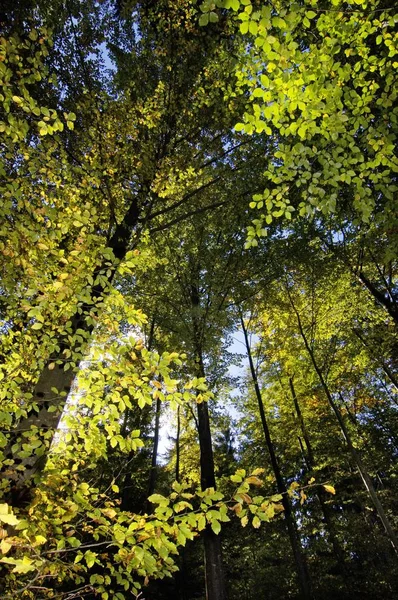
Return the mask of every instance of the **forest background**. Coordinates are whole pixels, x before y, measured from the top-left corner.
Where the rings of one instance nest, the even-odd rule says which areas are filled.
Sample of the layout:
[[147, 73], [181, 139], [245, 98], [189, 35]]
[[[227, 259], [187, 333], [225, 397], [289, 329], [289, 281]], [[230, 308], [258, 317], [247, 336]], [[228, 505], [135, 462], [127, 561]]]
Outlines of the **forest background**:
[[[397, 107], [397, 15], [391, 2], [377, 1], [149, 0], [4, 0], [0, 8], [0, 325], [1, 329], [0, 366], [0, 594], [2, 599], [128, 599], [362, 599], [394, 598], [397, 592], [398, 312]], [[159, 462], [160, 423], [168, 423], [169, 451]], [[231, 350], [235, 335], [242, 341], [241, 355]]]

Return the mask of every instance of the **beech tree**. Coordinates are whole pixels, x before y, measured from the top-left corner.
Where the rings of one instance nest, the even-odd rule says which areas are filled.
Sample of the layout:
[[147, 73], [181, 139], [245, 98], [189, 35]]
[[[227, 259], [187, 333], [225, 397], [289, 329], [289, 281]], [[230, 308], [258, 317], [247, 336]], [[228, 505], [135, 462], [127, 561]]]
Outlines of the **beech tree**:
[[[398, 441], [397, 376], [396, 95], [396, 14], [381, 0], [277, 2], [270, 4], [257, 0], [63, 1], [5, 0], [0, 11], [0, 330], [0, 538], [2, 598], [102, 599], [196, 597], [194, 581], [209, 600], [264, 597], [329, 598], [371, 594], [372, 599], [394, 594], [397, 542], [394, 499]], [[251, 376], [231, 369], [239, 363], [230, 342], [242, 327]], [[167, 429], [176, 446], [167, 458], [160, 460], [164, 416], [176, 425]], [[244, 312], [255, 314], [252, 326], [259, 343], [249, 346]], [[287, 554], [283, 523], [287, 523], [294, 560]], [[232, 421], [240, 423], [233, 446]], [[253, 364], [253, 351], [259, 352], [259, 368]]]

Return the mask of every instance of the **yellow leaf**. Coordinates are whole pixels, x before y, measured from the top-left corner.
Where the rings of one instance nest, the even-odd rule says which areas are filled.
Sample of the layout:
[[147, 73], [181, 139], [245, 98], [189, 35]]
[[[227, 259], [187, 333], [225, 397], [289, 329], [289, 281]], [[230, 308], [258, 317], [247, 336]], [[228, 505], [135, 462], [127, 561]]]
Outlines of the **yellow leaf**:
[[117, 513], [114, 509], [110, 508], [106, 508], [108, 509], [102, 509], [102, 511], [101, 512], [107, 517], [111, 519], [114, 518]]
[[199, 515], [198, 517], [198, 521], [197, 528], [198, 526], [198, 531], [202, 531], [205, 527], [206, 525], [206, 521], [204, 516], [203, 515]]
[[252, 523], [253, 527], [257, 529], [260, 527], [261, 523], [260, 519], [256, 516], [254, 516]]
[[264, 468], [256, 468], [251, 474], [251, 476], [257, 476], [263, 474], [265, 470]]
[[257, 486], [261, 486], [263, 482], [262, 481], [262, 480], [255, 476], [251, 476], [245, 479], [246, 483]]
[[36, 546], [45, 544], [47, 541], [47, 540], [44, 536], [40, 535], [36, 535], [38, 536], [35, 536], [35, 540], [33, 546]]
[[0, 522], [2, 522], [12, 526], [16, 525], [20, 522], [19, 521], [16, 516], [12, 514], [8, 514], [8, 505], [6, 504], [0, 504]]
[[0, 544], [0, 551], [4, 554], [5, 554], [9, 551], [12, 546], [6, 539], [3, 539]]
[[336, 492], [334, 487], [330, 485], [323, 485], [324, 489], [329, 493], [333, 494], [333, 496]]

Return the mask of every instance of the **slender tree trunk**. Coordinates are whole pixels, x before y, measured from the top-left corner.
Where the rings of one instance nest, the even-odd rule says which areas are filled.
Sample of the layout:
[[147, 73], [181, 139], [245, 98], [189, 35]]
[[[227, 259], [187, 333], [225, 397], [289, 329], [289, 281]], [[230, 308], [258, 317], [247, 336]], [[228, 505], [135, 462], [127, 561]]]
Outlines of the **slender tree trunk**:
[[354, 267], [347, 256], [342, 254], [333, 244], [324, 239], [323, 240], [328, 248], [337, 255], [340, 260], [347, 266], [349, 270], [362, 284], [370, 293], [379, 305], [385, 309], [394, 321], [397, 326], [398, 324], [398, 305], [391, 293], [391, 288], [386, 287], [390, 297], [386, 296], [383, 292], [378, 289], [374, 283], [369, 280], [367, 276], [363, 273], [362, 266], [359, 269]]
[[249, 365], [258, 405], [264, 434], [272, 466], [276, 480], [278, 491], [282, 496], [282, 502], [284, 509], [284, 515], [295, 563], [301, 595], [304, 600], [312, 600], [313, 596], [311, 583], [305, 558], [303, 553], [295, 519], [285, 483], [282, 475], [268, 426], [264, 409], [261, 392], [258, 382], [256, 370], [253, 362], [248, 334], [244, 322], [242, 315], [241, 318], [241, 324], [244, 336]]
[[[178, 566], [178, 570], [175, 574], [175, 583], [176, 597], [180, 600], [187, 600], [185, 589], [186, 560], [185, 557], [186, 549], [185, 547], [181, 547], [177, 561]], [[176, 481], [180, 483], [180, 446], [181, 424], [180, 405], [177, 406], [177, 420], [176, 443], [176, 454], [175, 477]]]
[[[125, 476], [122, 484], [120, 493], [121, 497], [121, 503], [120, 507], [122, 511], [131, 511], [133, 504], [133, 492], [134, 488], [133, 483], [133, 477], [131, 469], [131, 462], [135, 455], [135, 451], [130, 451], [127, 461], [127, 465], [130, 467]], [[135, 424], [137, 429], [140, 429], [142, 414], [141, 410], [138, 416], [138, 420]]]
[[361, 331], [357, 328], [353, 328], [353, 332], [368, 350], [372, 357], [375, 357], [379, 361], [382, 368], [384, 372], [387, 376], [390, 381], [395, 387], [398, 391], [398, 379], [384, 360], [381, 356], [377, 356], [373, 348], [372, 349], [364, 336], [363, 336]]
[[[209, 524], [204, 531], [205, 578], [206, 590], [206, 600], [227, 600], [227, 595], [222, 556], [221, 536], [215, 534]], [[208, 407], [207, 402], [197, 403], [198, 425], [198, 431], [200, 451], [201, 489], [216, 488], [213, 451]], [[193, 333], [198, 377], [205, 377], [205, 371], [202, 354], [200, 328], [197, 316], [197, 312], [200, 305], [198, 286], [192, 285], [191, 289], [192, 315]]]
[[[317, 493], [317, 495], [327, 529], [332, 547], [338, 564], [340, 565], [342, 572], [347, 572], [344, 552], [338, 540], [333, 521], [333, 518], [329, 507], [326, 501], [325, 491], [321, 488]], [[308, 431], [306, 427], [298, 400], [293, 380], [293, 377], [289, 377], [289, 385], [293, 401], [305, 444], [306, 451], [305, 458], [308, 470], [313, 471], [315, 464], [314, 454]]]
[[372, 481], [359, 453], [353, 444], [350, 434], [346, 426], [338, 407], [335, 403], [321, 371], [303, 328], [300, 315], [294, 303], [288, 287], [286, 287], [290, 302], [297, 319], [298, 327], [305, 346], [330, 406], [335, 415], [346, 442], [349, 452], [375, 508], [380, 520], [396, 554], [398, 554], [398, 539], [379, 499]]
[[148, 490], [148, 497], [154, 493], [156, 483], [157, 473], [157, 460], [159, 440], [160, 417], [161, 413], [161, 403], [160, 399], [157, 399], [156, 404], [155, 422], [154, 439], [152, 453], [150, 474]]
[[380, 305], [384, 307], [388, 313], [395, 322], [396, 325], [398, 325], [398, 307], [395, 301], [389, 298], [382, 292], [366, 277], [361, 269], [357, 275], [357, 277], [368, 290]]
[[177, 410], [177, 421], [176, 444], [176, 459], [175, 474], [175, 478], [177, 482], [180, 482], [180, 442], [181, 426], [180, 405], [178, 405]]
[[296, 413], [300, 426], [304, 440], [307, 452], [307, 461], [308, 467], [312, 469], [315, 463], [313, 450], [305, 423], [302, 414], [294, 386], [293, 377], [289, 377], [289, 385]]
[[[148, 488], [148, 497], [154, 493], [157, 475], [157, 463], [159, 439], [160, 420], [161, 410], [161, 402], [159, 398], [156, 400], [155, 411], [155, 416], [154, 439], [151, 460], [151, 465]], [[150, 352], [154, 343], [154, 336], [156, 321], [156, 316], [153, 316], [151, 323], [150, 330], [147, 342], [147, 348]], [[147, 501], [147, 510], [150, 510], [151, 506], [149, 501]]]

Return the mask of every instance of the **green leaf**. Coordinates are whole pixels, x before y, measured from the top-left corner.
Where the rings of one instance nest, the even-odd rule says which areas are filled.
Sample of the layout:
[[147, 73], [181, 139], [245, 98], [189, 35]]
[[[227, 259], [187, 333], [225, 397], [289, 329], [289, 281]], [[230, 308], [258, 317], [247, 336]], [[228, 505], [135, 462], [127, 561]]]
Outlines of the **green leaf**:
[[159, 494], [152, 494], [152, 495], [148, 497], [149, 502], [151, 502], [153, 504], [158, 504], [161, 506], [167, 506], [169, 503], [169, 499]]
[[258, 29], [258, 24], [254, 21], [250, 21], [249, 24], [249, 31], [253, 36], [257, 35]]
[[208, 25], [209, 21], [209, 13], [205, 13], [201, 15], [199, 19], [199, 26], [204, 26]]
[[89, 568], [90, 568], [94, 565], [96, 558], [97, 555], [93, 552], [89, 550], [85, 552], [84, 557], [86, 563], [88, 567]]
[[225, 8], [234, 10], [235, 12], [239, 10], [240, 4], [239, 0], [226, 0], [225, 3]]
[[220, 533], [221, 529], [221, 525], [219, 521], [217, 520], [212, 520], [211, 523], [211, 527], [214, 533], [217, 535]]
[[245, 21], [240, 24], [240, 32], [244, 35], [248, 33], [249, 29], [249, 22], [247, 21]]

